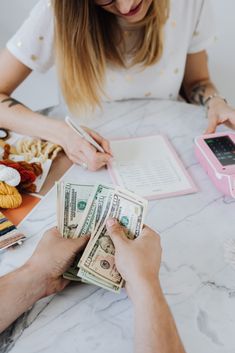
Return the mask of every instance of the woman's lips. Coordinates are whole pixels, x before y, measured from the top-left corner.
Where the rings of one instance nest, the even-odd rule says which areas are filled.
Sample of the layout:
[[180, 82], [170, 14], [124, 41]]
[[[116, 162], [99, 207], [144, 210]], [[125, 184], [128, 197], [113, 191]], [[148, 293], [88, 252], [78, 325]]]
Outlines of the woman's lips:
[[122, 16], [126, 16], [129, 17], [134, 15], [139, 12], [140, 9], [142, 4], [143, 0], [141, 0], [139, 4], [134, 8], [129, 11], [128, 13], [124, 14], [122, 14]]

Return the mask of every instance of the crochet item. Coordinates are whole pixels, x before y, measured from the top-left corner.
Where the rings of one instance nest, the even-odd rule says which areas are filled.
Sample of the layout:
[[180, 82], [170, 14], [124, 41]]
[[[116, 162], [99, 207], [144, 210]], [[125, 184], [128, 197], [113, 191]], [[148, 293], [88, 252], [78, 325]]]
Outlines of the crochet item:
[[3, 208], [9, 209], [10, 208], [16, 208], [20, 206], [22, 202], [22, 198], [20, 194], [16, 188], [12, 186], [8, 185], [4, 182], [0, 182], [0, 207]]
[[20, 162], [15, 162], [10, 160], [6, 160], [4, 161], [0, 161], [0, 165], [4, 165], [8, 167], [10, 167], [18, 171], [20, 175], [21, 179], [20, 183], [17, 188], [21, 191], [27, 192], [31, 192], [31, 193], [36, 191], [36, 186], [34, 183], [37, 177], [42, 174], [43, 171], [40, 163], [29, 163], [24, 161]]
[[10, 145], [4, 141], [0, 139], [0, 148], [1, 146], [4, 150], [4, 152], [3, 159], [7, 159], [9, 158], [9, 154], [17, 154], [16, 147], [12, 145]]
[[10, 167], [8, 167], [4, 165], [0, 165], [0, 181], [4, 182], [9, 185], [11, 186], [15, 186], [19, 185], [20, 181], [21, 181], [21, 177], [19, 172], [15, 169]]
[[19, 155], [23, 156], [25, 161], [30, 162], [34, 158], [40, 158], [41, 161], [45, 161], [48, 159], [54, 160], [62, 149], [62, 147], [48, 141], [44, 141], [39, 139], [29, 138], [23, 138], [18, 141], [16, 147], [4, 142], [4, 141], [0, 140], [0, 146], [4, 149], [3, 160], [9, 159], [10, 154]]
[[25, 160], [28, 161], [32, 160], [34, 158], [39, 158], [43, 161], [47, 160], [48, 159], [54, 160], [59, 152], [62, 150], [61, 146], [55, 144], [48, 141], [44, 141], [40, 139], [30, 138], [23, 138], [17, 142], [16, 151], [17, 149], [17, 154], [22, 155], [23, 155]]

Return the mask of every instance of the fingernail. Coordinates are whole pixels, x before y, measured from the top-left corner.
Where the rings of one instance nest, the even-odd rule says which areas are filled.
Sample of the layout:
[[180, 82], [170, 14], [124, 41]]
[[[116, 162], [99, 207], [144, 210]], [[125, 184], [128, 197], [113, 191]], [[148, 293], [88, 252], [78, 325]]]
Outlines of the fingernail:
[[117, 220], [113, 218], [109, 218], [111, 219], [108, 219], [106, 223], [107, 227], [111, 227], [116, 224], [117, 224]]

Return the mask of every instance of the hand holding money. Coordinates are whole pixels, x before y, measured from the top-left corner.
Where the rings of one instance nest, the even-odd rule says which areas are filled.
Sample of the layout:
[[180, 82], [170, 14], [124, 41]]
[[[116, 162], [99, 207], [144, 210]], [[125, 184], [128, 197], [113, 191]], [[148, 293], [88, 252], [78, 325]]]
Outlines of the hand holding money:
[[77, 239], [64, 239], [56, 228], [52, 228], [45, 233], [32, 256], [24, 266], [28, 268], [35, 278], [39, 277], [40, 285], [38, 288], [42, 291], [40, 298], [62, 290], [70, 282], [62, 277], [63, 274], [72, 263], [77, 253], [83, 249], [89, 240], [88, 236]]
[[132, 297], [132, 293], [135, 294], [149, 282], [150, 283], [158, 281], [161, 257], [161, 251], [160, 238], [158, 234], [148, 227], [146, 225], [143, 229], [140, 236], [134, 240], [129, 240], [125, 234], [125, 230], [116, 219], [107, 219], [107, 231], [113, 242], [115, 247], [115, 261], [117, 269], [121, 274], [126, 283], [126, 287], [129, 295]]
[[123, 279], [116, 267], [115, 260], [115, 247], [107, 231], [106, 222], [108, 218], [116, 218], [125, 228], [125, 234], [127, 238], [133, 239], [139, 236], [141, 232], [148, 202], [144, 199], [126, 190], [103, 184], [90, 185], [66, 183], [60, 182], [57, 186], [58, 205], [57, 209], [58, 227], [65, 238], [77, 238], [82, 237], [87, 234], [91, 234], [90, 240], [83, 253], [76, 260], [68, 271], [64, 275], [65, 279], [76, 280], [82, 280], [83, 282], [95, 284], [103, 288], [116, 292], [120, 291], [124, 283]]

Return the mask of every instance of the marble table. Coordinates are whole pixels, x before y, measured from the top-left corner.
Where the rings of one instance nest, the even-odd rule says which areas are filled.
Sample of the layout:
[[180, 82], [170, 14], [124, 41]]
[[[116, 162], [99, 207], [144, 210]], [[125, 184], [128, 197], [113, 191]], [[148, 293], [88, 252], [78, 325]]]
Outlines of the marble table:
[[[225, 240], [235, 237], [235, 200], [220, 194], [211, 183], [195, 158], [193, 148], [193, 138], [204, 131], [207, 123], [203, 109], [179, 102], [143, 100], [110, 103], [106, 104], [103, 112], [98, 112], [93, 120], [88, 120], [101, 134], [110, 139], [120, 137], [138, 136], [157, 133], [164, 133], [168, 136], [199, 189], [197, 193], [190, 195], [153, 201], [149, 205], [146, 223], [161, 232], [163, 255], [160, 277], [162, 286], [187, 352], [192, 353], [235, 353], [235, 272], [230, 266], [225, 264], [223, 256], [223, 245]], [[129, 353], [133, 351], [133, 312], [131, 304], [124, 289], [119, 296], [93, 286], [80, 284], [70, 286], [60, 294], [41, 300], [11, 326], [0, 338], [0, 352], [23, 353], [68, 353]], [[22, 224], [21, 229], [31, 237], [23, 246], [0, 254], [0, 274], [6, 273], [21, 265], [28, 259], [45, 230], [56, 224], [56, 193], [54, 187], [42, 200], [39, 205]], [[106, 170], [90, 173], [75, 165], [65, 174], [64, 179], [70, 181], [110, 182], [109, 176]]]

